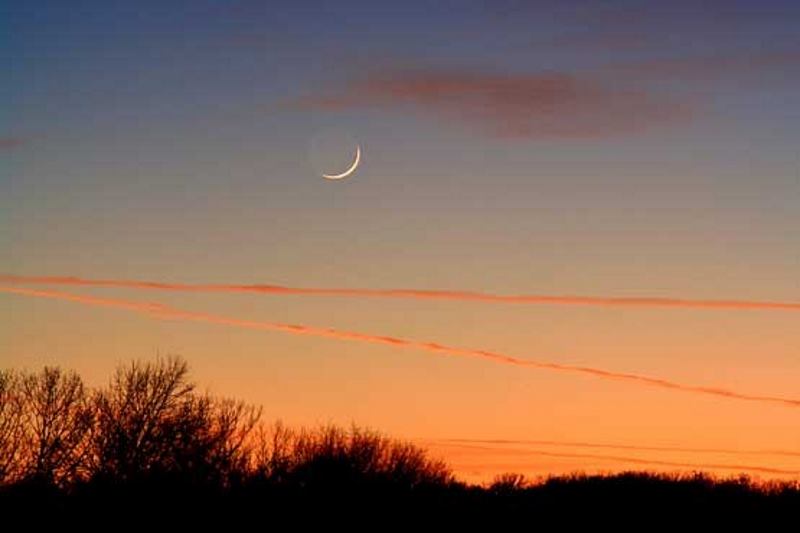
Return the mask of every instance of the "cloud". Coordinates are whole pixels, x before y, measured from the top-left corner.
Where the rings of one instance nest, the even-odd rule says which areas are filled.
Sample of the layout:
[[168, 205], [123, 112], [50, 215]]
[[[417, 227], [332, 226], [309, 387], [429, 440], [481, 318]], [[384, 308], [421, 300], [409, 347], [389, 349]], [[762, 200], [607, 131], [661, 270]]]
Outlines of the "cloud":
[[700, 453], [709, 454], [780, 456], [800, 457], [800, 451], [768, 449], [757, 450], [749, 449], [714, 448], [703, 448], [668, 446], [649, 446], [607, 443], [597, 443], [577, 441], [488, 439], [455, 439], [418, 439], [422, 441], [445, 445], [472, 444], [480, 444], [497, 446], [501, 451], [507, 445], [527, 445], [611, 449], [617, 449], [647, 452], [655, 451], [662, 452]]
[[[692, 463], [627, 456], [581, 453], [556, 452], [537, 450], [496, 449], [491, 447], [481, 446], [457, 445], [461, 448], [491, 456], [504, 455], [524, 456], [528, 455], [557, 458], [568, 458], [601, 460], [643, 465], [682, 468], [689, 468], [697, 470], [725, 470], [748, 471], [785, 475], [800, 475], [800, 470], [795, 470], [755, 465], [741, 464], [711, 463]], [[518, 471], [526, 466], [519, 463], [510, 463], [506, 465], [488, 463], [484, 464], [471, 464], [470, 467], [486, 469], [491, 468], [496, 469], [501, 468], [507, 471]]]
[[507, 295], [470, 291], [394, 289], [332, 288], [294, 287], [271, 285], [192, 284], [129, 280], [87, 279], [75, 277], [49, 277], [0, 275], [0, 283], [129, 288], [134, 289], [191, 292], [246, 293], [268, 295], [293, 295], [327, 297], [351, 297], [463, 301], [510, 304], [618, 307], [709, 309], [793, 311], [800, 311], [800, 302], [739, 300], [717, 300], [651, 297], [611, 297], [548, 295]]
[[584, 375], [610, 380], [629, 382], [645, 386], [693, 393], [729, 399], [774, 404], [792, 407], [800, 407], [800, 399], [775, 396], [750, 394], [713, 387], [689, 385], [649, 376], [553, 362], [523, 359], [499, 352], [455, 347], [432, 342], [424, 342], [389, 336], [383, 336], [302, 325], [287, 324], [274, 322], [245, 320], [204, 313], [181, 310], [157, 303], [143, 303], [126, 300], [112, 300], [55, 291], [0, 286], [0, 292], [25, 296], [69, 301], [86, 305], [116, 308], [135, 312], [157, 320], [180, 320], [225, 325], [241, 328], [281, 332], [297, 335], [303, 335], [412, 349], [444, 355], [479, 359], [505, 365]]
[[9, 150], [19, 147], [29, 142], [29, 139], [20, 137], [10, 137], [0, 137], [0, 151]]
[[500, 137], [546, 139], [573, 139], [627, 136], [684, 123], [692, 118], [694, 107], [691, 103], [648, 90], [633, 83], [606, 83], [598, 77], [582, 76], [564, 72], [545, 72], [523, 75], [493, 73], [467, 70], [453, 71], [410, 69], [372, 75], [353, 81], [342, 91], [330, 94], [320, 94], [294, 102], [301, 108], [336, 110], [356, 108], [407, 109], [464, 125], [487, 134]]

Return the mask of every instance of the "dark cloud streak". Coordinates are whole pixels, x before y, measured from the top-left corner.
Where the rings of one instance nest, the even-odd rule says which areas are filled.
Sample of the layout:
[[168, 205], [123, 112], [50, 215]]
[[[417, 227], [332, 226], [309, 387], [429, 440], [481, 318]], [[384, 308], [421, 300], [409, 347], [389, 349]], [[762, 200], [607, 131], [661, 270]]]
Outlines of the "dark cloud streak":
[[320, 94], [295, 102], [302, 109], [343, 110], [357, 108], [390, 109], [411, 109], [420, 113], [461, 124], [496, 137], [547, 139], [573, 139], [627, 136], [687, 122], [692, 118], [694, 109], [692, 103], [649, 90], [631, 83], [607, 83], [595, 77], [586, 77], [564, 72], [544, 72], [522, 75], [463, 70], [411, 69], [372, 75], [353, 81], [341, 91], [330, 94]]
[[6, 137], [0, 137], [0, 151], [11, 150], [22, 146], [28, 143], [30, 139], [19, 137], [8, 136]]

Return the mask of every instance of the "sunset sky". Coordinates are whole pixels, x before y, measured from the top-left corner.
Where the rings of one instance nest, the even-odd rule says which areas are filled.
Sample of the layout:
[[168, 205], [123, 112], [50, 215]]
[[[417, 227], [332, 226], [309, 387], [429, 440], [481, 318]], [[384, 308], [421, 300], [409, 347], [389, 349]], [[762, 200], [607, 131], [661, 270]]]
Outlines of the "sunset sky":
[[[265, 417], [297, 425], [353, 422], [426, 445], [467, 479], [481, 481], [508, 470], [537, 475], [630, 469], [693, 470], [800, 479], [800, 215], [800, 3], [793, 0], [627, 1], [488, 0], [376, 2], [224, 1], [150, 2], [10, 0], [0, 6], [0, 292], [0, 367], [36, 369], [47, 363], [77, 370], [93, 385], [101, 385], [118, 364], [172, 353], [186, 357], [203, 389], [265, 406]], [[605, 299], [601, 301], [519, 301], [425, 293], [383, 293], [393, 289]], [[347, 169], [358, 146], [363, 159], [352, 176], [332, 182], [320, 176]], [[239, 290], [248, 285], [341, 290], [337, 293]], [[128, 280], [173, 284], [153, 290]], [[641, 298], [682, 300], [667, 307]], [[706, 307], [706, 300], [740, 303]]]

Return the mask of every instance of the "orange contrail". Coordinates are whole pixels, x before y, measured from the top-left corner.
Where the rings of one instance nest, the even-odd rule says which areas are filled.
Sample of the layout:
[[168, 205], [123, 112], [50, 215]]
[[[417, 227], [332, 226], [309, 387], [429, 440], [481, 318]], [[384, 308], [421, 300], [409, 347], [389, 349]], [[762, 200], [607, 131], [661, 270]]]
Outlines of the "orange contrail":
[[432, 439], [419, 438], [418, 441], [444, 445], [478, 444], [503, 446], [508, 445], [527, 445], [608, 449], [614, 449], [636, 451], [660, 451], [686, 453], [697, 453], [735, 455], [756, 455], [800, 457], [800, 451], [769, 449], [741, 449], [719, 448], [704, 448], [669, 446], [652, 446], [606, 443], [598, 443], [579, 441], [571, 441], [520, 439], [476, 439], [458, 438]]
[[[800, 475], [800, 470], [793, 470], [762, 466], [735, 464], [706, 463], [702, 464], [679, 462], [624, 456], [581, 453], [571, 453], [553, 452], [538, 450], [502, 450], [508, 452], [512, 452], [518, 455], [534, 455], [547, 457], [589, 459], [606, 460], [636, 464], [661, 466], [681, 468], [692, 468], [700, 470], [707, 470], [711, 469], [724, 470], [753, 471], [772, 474], [793, 475]], [[472, 446], [462, 446], [462, 448], [488, 452], [497, 452], [498, 450], [486, 447]], [[521, 465], [500, 465], [484, 464], [479, 466], [496, 468], [500, 466], [513, 470]], [[458, 463], [450, 463], [456, 465]]]
[[216, 315], [182, 310], [156, 303], [142, 303], [125, 300], [112, 300], [48, 290], [39, 290], [0, 286], [0, 292], [44, 298], [66, 300], [83, 304], [117, 308], [141, 313], [152, 318], [166, 320], [173, 319], [211, 323], [258, 330], [279, 331], [293, 334], [314, 336], [416, 349], [435, 353], [478, 358], [504, 364], [588, 375], [608, 379], [633, 382], [650, 386], [740, 400], [774, 403], [794, 407], [800, 407], [800, 399], [772, 396], [747, 394], [713, 387], [687, 385], [663, 379], [629, 373], [611, 371], [590, 367], [523, 359], [500, 353], [483, 350], [461, 348], [430, 342], [423, 342], [388, 336], [380, 336], [356, 332], [272, 322], [244, 320]]
[[788, 302], [739, 300], [715, 300], [649, 297], [607, 297], [540, 295], [503, 295], [479, 292], [434, 290], [394, 289], [326, 288], [303, 288], [272, 285], [188, 284], [130, 280], [89, 279], [74, 277], [49, 277], [0, 275], [0, 282], [15, 284], [37, 284], [165, 290], [170, 291], [246, 293], [281, 295], [330, 296], [467, 301], [526, 304], [621, 307], [682, 308], [707, 309], [800, 311], [800, 302]]

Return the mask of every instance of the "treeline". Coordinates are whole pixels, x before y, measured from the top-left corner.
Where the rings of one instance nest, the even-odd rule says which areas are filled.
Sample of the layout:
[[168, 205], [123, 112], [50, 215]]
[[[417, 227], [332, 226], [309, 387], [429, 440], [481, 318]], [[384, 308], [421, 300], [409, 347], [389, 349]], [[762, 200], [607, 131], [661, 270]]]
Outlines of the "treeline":
[[423, 449], [387, 438], [375, 432], [356, 427], [346, 430], [332, 426], [296, 431], [277, 423], [270, 425], [261, 423], [261, 409], [238, 401], [201, 394], [188, 379], [188, 363], [175, 357], [148, 363], [135, 362], [117, 369], [108, 386], [91, 391], [77, 374], [48, 366], [38, 373], [0, 372], [0, 485], [29, 485], [48, 486], [68, 491], [83, 483], [113, 485], [140, 484], [149, 480], [173, 481], [200, 487], [230, 488], [248, 481], [290, 483], [303, 486], [336, 478], [338, 484], [344, 481], [375, 482], [384, 479], [412, 488], [423, 485], [441, 485], [453, 482], [453, 476], [444, 463], [428, 459]]
[[187, 363], [176, 357], [147, 363], [135, 362], [118, 368], [106, 386], [90, 390], [76, 373], [48, 367], [38, 372], [0, 371], [0, 516], [26, 515], [67, 520], [85, 516], [123, 515], [134, 521], [155, 515], [194, 520], [200, 517], [236, 516], [244, 519], [267, 512], [296, 520], [361, 520], [377, 514], [402, 522], [434, 515], [450, 524], [483, 520], [519, 522], [531, 514], [558, 519], [564, 524], [591, 519], [606, 522], [644, 513], [663, 514], [662, 521], [700, 515], [720, 521], [795, 515], [800, 509], [800, 488], [796, 482], [758, 484], [745, 477], [721, 480], [699, 473], [682, 476], [630, 472], [611, 476], [566, 476], [531, 484], [518, 474], [505, 474], [486, 486], [468, 485], [456, 479], [446, 463], [429, 458], [423, 449], [365, 429], [326, 426], [311, 430], [293, 430], [278, 423], [264, 424], [260, 408], [199, 392], [189, 379]]

